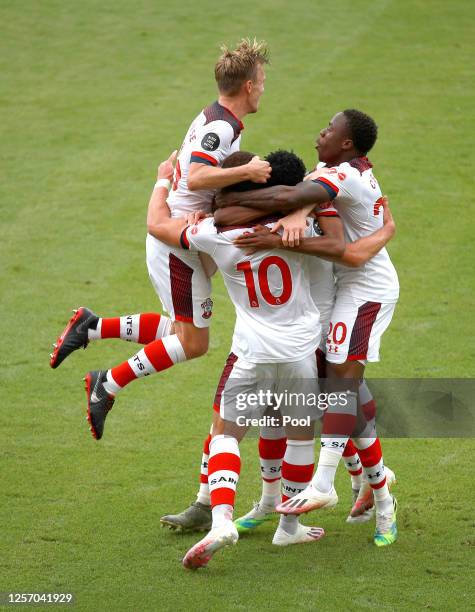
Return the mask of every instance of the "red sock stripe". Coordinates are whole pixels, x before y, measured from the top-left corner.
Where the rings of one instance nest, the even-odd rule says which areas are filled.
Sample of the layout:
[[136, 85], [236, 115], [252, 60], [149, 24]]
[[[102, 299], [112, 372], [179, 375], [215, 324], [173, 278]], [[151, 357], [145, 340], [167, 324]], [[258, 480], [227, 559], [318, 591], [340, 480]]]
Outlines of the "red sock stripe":
[[356, 476], [362, 474], [362, 468], [360, 468], [356, 471], [352, 471], [348, 470], [348, 473], [353, 476]]
[[241, 461], [239, 456], [232, 453], [228, 453], [220, 453], [211, 457], [210, 458], [208, 464], [208, 476], [211, 477], [214, 472], [221, 470], [227, 470], [235, 472], [238, 476], [240, 472]]
[[357, 449], [351, 439], [349, 439], [343, 452], [343, 457], [351, 457], [358, 453]]
[[138, 342], [142, 344], [148, 344], [152, 342], [156, 339], [156, 335], [159, 323], [160, 323], [161, 315], [157, 313], [144, 313], [140, 314], [139, 327], [139, 337]]
[[284, 457], [287, 445], [287, 438], [275, 439], [268, 439], [259, 437], [258, 447], [259, 453], [259, 458], [266, 460], [271, 460], [280, 459]]
[[156, 371], [161, 371], [166, 369], [172, 366], [173, 362], [166, 350], [162, 340], [160, 339], [152, 342], [144, 347], [144, 351], [147, 357], [152, 365]]
[[218, 505], [225, 504], [229, 505], [234, 506], [235, 498], [235, 492], [231, 489], [223, 487], [210, 492], [211, 506], [214, 507]]
[[294, 482], [299, 482], [304, 483], [309, 482], [312, 478], [313, 473], [314, 469], [314, 464], [304, 465], [299, 465], [289, 464], [284, 459], [282, 466], [282, 478], [289, 481]]
[[276, 482], [277, 481], [282, 479], [279, 477], [277, 478], [272, 479], [262, 478], [262, 480], [268, 483]]
[[200, 483], [203, 484], [207, 484], [208, 482], [208, 476], [203, 474], [200, 474]]
[[382, 452], [380, 442], [378, 437], [373, 444], [369, 447], [365, 449], [359, 449], [358, 451], [360, 458], [363, 467], [371, 467], [377, 464], [382, 458]]
[[120, 318], [116, 317], [117, 318], [102, 319], [101, 330], [101, 338], [120, 338]]
[[382, 481], [376, 484], [370, 484], [371, 488], [375, 489], [379, 489], [383, 487], [386, 483], [386, 476]]
[[136, 375], [130, 366], [127, 361], [111, 369], [111, 375], [114, 380], [120, 387], [124, 387], [132, 381], [136, 379]]
[[356, 416], [349, 414], [334, 414], [326, 412], [323, 418], [322, 427], [322, 435], [326, 434], [332, 436], [340, 435], [349, 437], [353, 434], [356, 424]]
[[367, 421], [369, 421], [375, 418], [376, 412], [376, 404], [374, 400], [374, 399], [367, 402], [368, 403], [362, 405], [362, 411]]

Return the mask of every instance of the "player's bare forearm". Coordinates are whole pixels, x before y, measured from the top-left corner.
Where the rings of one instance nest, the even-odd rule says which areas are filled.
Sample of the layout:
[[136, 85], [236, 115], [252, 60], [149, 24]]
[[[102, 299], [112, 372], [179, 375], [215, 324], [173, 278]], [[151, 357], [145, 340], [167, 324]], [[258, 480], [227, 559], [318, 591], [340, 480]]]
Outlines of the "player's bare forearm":
[[190, 164], [187, 182], [187, 186], [190, 191], [206, 189], [219, 189], [237, 183], [248, 180], [258, 183], [265, 183], [270, 176], [271, 172], [270, 164], [266, 160], [261, 160], [256, 156], [248, 163], [240, 166], [227, 168], [216, 167], [194, 162]]
[[155, 187], [152, 192], [149, 203], [147, 217], [147, 227], [156, 226], [170, 219], [170, 210], [167, 204], [168, 189], [165, 187]]
[[310, 204], [317, 204], [325, 202], [329, 200], [329, 196], [326, 190], [319, 185], [311, 181], [304, 181], [295, 186], [278, 186], [242, 192], [233, 192], [225, 194], [218, 194], [216, 200], [217, 208], [233, 206], [243, 206], [257, 208], [267, 212], [278, 210], [284, 212], [289, 212]]
[[318, 237], [301, 238], [299, 246], [289, 247], [284, 247], [283, 245], [279, 248], [284, 248], [287, 250], [294, 251], [310, 255], [317, 256], [334, 261], [338, 260], [343, 254], [345, 250], [345, 242], [341, 238], [333, 236], [322, 236]]
[[394, 235], [396, 226], [392, 223], [384, 226], [370, 235], [350, 243], [346, 244], [345, 250], [342, 256], [338, 261], [343, 264], [349, 267], [359, 267], [365, 264], [377, 254], [389, 241]]
[[183, 230], [187, 225], [187, 222], [185, 218], [168, 218], [167, 220], [163, 220], [159, 223], [155, 225], [153, 224], [148, 225], [148, 233], [152, 235], [152, 236], [173, 247], [180, 247], [180, 237]]
[[262, 210], [248, 207], [235, 206], [226, 208], [219, 209], [214, 212], [215, 225], [220, 226], [241, 225], [246, 224], [258, 219], [262, 218], [263, 214]]

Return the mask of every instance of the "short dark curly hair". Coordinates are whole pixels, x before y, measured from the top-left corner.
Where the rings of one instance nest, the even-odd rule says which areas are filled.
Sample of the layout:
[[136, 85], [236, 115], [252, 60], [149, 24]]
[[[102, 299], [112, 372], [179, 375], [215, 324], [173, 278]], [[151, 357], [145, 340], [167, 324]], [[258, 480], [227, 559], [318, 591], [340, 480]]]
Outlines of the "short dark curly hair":
[[[244, 181], [226, 187], [222, 189], [223, 193], [234, 191], [241, 192], [256, 189], [270, 187], [277, 185], [284, 185], [293, 186], [302, 181], [305, 175], [306, 169], [304, 163], [295, 153], [282, 150], [278, 150], [267, 155], [265, 158], [271, 165], [272, 171], [270, 179], [265, 183], [254, 183], [250, 181]], [[245, 151], [237, 151], [226, 158], [222, 166], [224, 168], [229, 168], [243, 165], [249, 162], [255, 154]]]
[[271, 165], [272, 171], [270, 179], [266, 183], [261, 186], [265, 187], [269, 187], [277, 185], [282, 185], [293, 186], [302, 181], [306, 173], [306, 169], [303, 160], [291, 151], [278, 150], [269, 154], [265, 158]]
[[368, 115], [356, 109], [347, 109], [342, 112], [346, 118], [351, 138], [356, 149], [360, 154], [365, 155], [372, 149], [377, 139], [378, 128], [374, 120]]

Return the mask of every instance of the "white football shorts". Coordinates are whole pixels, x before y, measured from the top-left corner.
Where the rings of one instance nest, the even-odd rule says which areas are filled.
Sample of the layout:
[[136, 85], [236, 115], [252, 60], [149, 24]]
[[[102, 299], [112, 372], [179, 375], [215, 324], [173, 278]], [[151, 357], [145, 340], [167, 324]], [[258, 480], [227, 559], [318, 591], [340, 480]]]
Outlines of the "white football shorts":
[[[214, 402], [214, 408], [225, 421], [236, 422], [241, 425], [237, 418], [259, 418], [275, 409], [275, 415], [278, 416], [302, 419], [310, 416], [310, 423], [321, 417], [322, 413], [312, 402], [311, 396], [317, 397], [319, 393], [316, 355], [314, 353], [298, 361], [277, 363], [251, 363], [231, 353], [226, 362], [217, 390]], [[266, 400], [271, 399], [270, 403]]]
[[396, 302], [386, 303], [371, 302], [353, 298], [347, 294], [343, 295], [337, 295], [335, 305], [333, 309], [326, 341], [326, 360], [331, 363], [340, 364], [346, 361], [375, 362], [379, 361], [379, 353], [382, 336], [390, 324], [395, 310]]
[[168, 312], [173, 321], [181, 321], [193, 323], [196, 327], [201, 328], [209, 327], [212, 314], [213, 303], [211, 299], [211, 281], [205, 270], [199, 253], [171, 247], [148, 234], [146, 241], [146, 260], [150, 279], [162, 303], [164, 310]]

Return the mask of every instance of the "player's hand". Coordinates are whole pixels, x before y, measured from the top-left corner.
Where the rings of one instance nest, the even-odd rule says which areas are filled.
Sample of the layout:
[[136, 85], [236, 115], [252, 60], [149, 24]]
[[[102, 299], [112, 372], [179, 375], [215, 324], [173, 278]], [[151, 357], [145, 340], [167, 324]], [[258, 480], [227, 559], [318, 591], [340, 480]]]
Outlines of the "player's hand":
[[251, 160], [247, 165], [247, 167], [249, 174], [249, 180], [256, 183], [266, 183], [271, 175], [271, 167], [268, 161], [262, 160], [257, 156], [254, 156]]
[[194, 225], [196, 224], [203, 219], [211, 215], [207, 214], [203, 211], [195, 211], [197, 212], [192, 212], [187, 214], [185, 217], [187, 225]]
[[269, 250], [281, 247], [281, 240], [279, 235], [272, 234], [268, 227], [260, 225], [256, 225], [253, 232], [245, 232], [234, 240], [233, 243], [236, 247], [245, 249], [246, 254], [252, 254], [260, 250]]
[[281, 228], [284, 230], [282, 236], [282, 242], [285, 247], [290, 247], [299, 246], [300, 242], [300, 238], [304, 237], [307, 226], [307, 219], [306, 214], [299, 210], [297, 210], [278, 221], [274, 226], [271, 233], [275, 233]]
[[169, 158], [161, 163], [158, 168], [157, 176], [157, 180], [160, 179], [167, 179], [171, 181], [173, 180], [174, 169], [174, 165], [177, 155], [177, 149], [171, 153]]
[[386, 195], [382, 197], [383, 219], [383, 224], [391, 237], [395, 235], [396, 229], [396, 225], [391, 212], [389, 205], [389, 200]]

